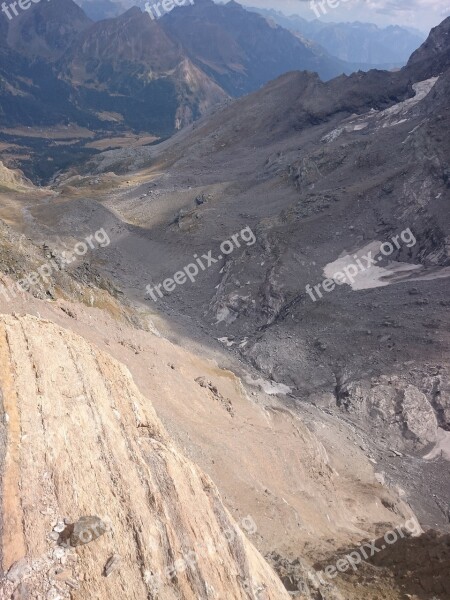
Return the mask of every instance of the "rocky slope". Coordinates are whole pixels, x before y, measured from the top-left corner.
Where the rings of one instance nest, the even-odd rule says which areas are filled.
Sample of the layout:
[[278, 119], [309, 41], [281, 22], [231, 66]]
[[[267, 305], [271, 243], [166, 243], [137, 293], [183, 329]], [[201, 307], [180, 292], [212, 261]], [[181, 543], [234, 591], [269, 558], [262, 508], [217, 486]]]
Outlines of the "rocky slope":
[[[13, 315], [3, 317], [4, 353], [1, 386], [4, 411], [2, 436], [4, 498], [2, 522], [3, 569], [18, 559], [0, 586], [5, 595], [19, 585], [15, 598], [37, 589], [53, 595], [70, 591], [73, 597], [92, 598], [92, 589], [115, 590], [127, 576], [126, 599], [153, 582], [154, 563], [165, 569], [195, 552], [200, 563], [222, 574], [227, 597], [240, 598], [246, 581], [228, 586], [225, 568], [237, 574], [226, 549], [224, 561], [219, 537], [213, 538], [214, 550], [192, 532], [193, 520], [203, 506], [195, 478], [200, 471], [182, 458], [155, 418], [150, 400], [178, 445], [218, 485], [224, 504], [260, 551], [302, 558], [301, 585], [314, 584], [311, 598], [341, 598], [332, 582], [320, 583], [310, 562], [333, 554], [337, 547], [357, 544], [361, 538], [379, 535], [411, 518], [411, 512], [394, 489], [388, 490], [377, 481], [371, 464], [359, 447], [359, 436], [316, 409], [298, 416], [281, 401], [254, 388], [251, 392], [230, 372], [167, 341], [157, 333], [146, 312], [124, 311], [98, 284], [93, 265], [104, 258], [101, 252], [98, 261], [91, 256], [82, 281], [74, 269], [51, 276], [50, 294], [41, 294], [40, 287], [31, 291], [47, 300], [35, 299], [29, 292], [11, 292], [13, 282], [7, 277], [0, 277], [10, 296], [0, 293], [0, 312]], [[1, 263], [17, 279], [47, 257], [22, 235], [2, 226]], [[82, 517], [91, 517], [89, 532], [117, 527], [84, 546], [59, 547], [73, 524], [79, 540]], [[186, 471], [191, 475], [189, 492], [172, 496], [161, 461], [155, 463], [149, 444], [165, 460], [176, 489], [185, 490]], [[166, 586], [163, 597], [191, 597], [183, 575]], [[200, 475], [201, 483], [208, 482], [210, 500], [217, 498], [210, 478]], [[22, 204], [17, 193], [18, 206], [9, 203], [9, 221]], [[219, 521], [231, 552], [227, 522]], [[207, 599], [212, 591], [206, 586], [195, 597]], [[149, 566], [148, 572], [137, 568], [132, 557], [139, 552], [137, 564]], [[117, 359], [128, 366], [141, 393]], [[264, 598], [263, 590], [256, 585], [254, 598]], [[188, 577], [191, 572], [178, 562], [180, 572]], [[21, 552], [21, 538], [25, 539], [26, 551]], [[184, 517], [184, 501], [191, 503]], [[161, 530], [169, 536], [160, 543]], [[64, 293], [71, 301], [56, 299]], [[217, 526], [206, 521], [209, 532]], [[224, 509], [214, 508], [217, 518]], [[20, 510], [23, 518], [12, 518]], [[195, 531], [204, 531], [196, 522]], [[2, 217], [7, 213], [2, 201]]]
[[0, 187], [4, 189], [19, 190], [24, 190], [27, 188], [33, 188], [31, 181], [27, 180], [20, 171], [16, 171], [9, 169], [3, 165], [3, 164], [0, 160]]
[[433, 29], [425, 42], [413, 53], [408, 62], [407, 67], [410, 72], [416, 74], [416, 80], [425, 78], [431, 75], [438, 75], [447, 69], [450, 61], [450, 20], [448, 17], [440, 26]]
[[[22, 561], [2, 581], [6, 591], [28, 576], [54, 599], [58, 586], [85, 600], [97, 589], [105, 596], [147, 593], [157, 570], [168, 568], [190, 548], [199, 555], [199, 567], [180, 568], [173, 585], [167, 582], [162, 597], [212, 597], [211, 585], [227, 598], [247, 598], [245, 573], [254, 578], [253, 600], [285, 593], [258, 553], [239, 535], [220, 552], [219, 540], [235, 516], [257, 549], [273, 564], [289, 593], [316, 600], [396, 599], [429, 600], [448, 596], [448, 535], [403, 536], [327, 586], [317, 579], [344, 554], [385, 535], [417, 514], [422, 528], [450, 529], [448, 496], [450, 348], [448, 306], [449, 247], [448, 178], [449, 77], [447, 19], [401, 73], [360, 73], [323, 83], [313, 74], [291, 73], [208, 117], [158, 146], [111, 151], [57, 179], [52, 188], [0, 189], [0, 241], [4, 288], [0, 288], [1, 329], [3, 333], [2, 392], [7, 415], [3, 421], [4, 496], [2, 541], [4, 570], [23, 556], [34, 563], [30, 574]], [[11, 293], [11, 283], [103, 227], [111, 241], [26, 291]], [[154, 303], [145, 288], [165, 280], [202, 253], [218, 257], [211, 267]], [[381, 243], [401, 241], [379, 261], [339, 285], [312, 300], [305, 287], [332, 278], [336, 270], [380, 253]], [[221, 259], [219, 245], [248, 227], [255, 235]], [[200, 556], [209, 530], [218, 555]], [[77, 544], [94, 527], [103, 534], [84, 545]], [[156, 419], [152, 405], [176, 445], [176, 449]], [[157, 539], [157, 549], [143, 541], [148, 532]]]
[[[150, 399], [142, 397], [124, 366], [80, 338], [50, 322], [30, 317], [3, 316], [0, 325], [2, 412], [2, 445], [3, 483], [1, 498], [3, 511], [1, 557], [6, 577], [2, 580], [0, 598], [24, 597], [103, 598], [126, 594], [126, 598], [158, 597], [191, 599], [211, 597], [248, 598], [249, 594], [275, 600], [289, 598], [279, 580], [245, 537], [224, 507], [214, 483], [175, 448], [154, 412]], [[97, 540], [95, 520], [91, 519], [66, 548], [61, 541], [67, 525], [86, 515], [99, 515], [105, 526], [100, 523]], [[103, 570], [111, 557], [116, 557], [110, 575]]]
[[[146, 283], [160, 283], [191, 261], [192, 254], [214, 253], [224, 239], [250, 225], [257, 241], [219, 261], [193, 284], [180, 287], [149, 307], [171, 316], [180, 332], [214, 348], [221, 344], [268, 378], [286, 385], [300, 404], [307, 401], [354, 424], [365, 438], [364, 447], [378, 464], [380, 478], [401, 487], [427, 524], [448, 527], [448, 484], [446, 459], [448, 442], [448, 282], [449, 270], [448, 171], [449, 141], [443, 133], [448, 129], [449, 46], [447, 18], [400, 73], [374, 72], [343, 77], [324, 84], [311, 74], [288, 74], [156, 148], [126, 152], [108, 152], [86, 166], [82, 177], [65, 179], [64, 193], [80, 198], [93, 173], [101, 174], [105, 187], [114, 186], [109, 171], [115, 170], [128, 184], [112, 194], [99, 191], [100, 213], [122, 221], [129, 233], [112, 245], [116, 266], [107, 270], [141, 303]], [[368, 254], [377, 257], [383, 244], [403, 233], [407, 238], [387, 255], [354, 279], [312, 298], [305, 287], [320, 284], [344, 266]], [[398, 453], [402, 467], [382, 458], [386, 446]], [[75, 225], [80, 208], [71, 202], [70, 226]]]

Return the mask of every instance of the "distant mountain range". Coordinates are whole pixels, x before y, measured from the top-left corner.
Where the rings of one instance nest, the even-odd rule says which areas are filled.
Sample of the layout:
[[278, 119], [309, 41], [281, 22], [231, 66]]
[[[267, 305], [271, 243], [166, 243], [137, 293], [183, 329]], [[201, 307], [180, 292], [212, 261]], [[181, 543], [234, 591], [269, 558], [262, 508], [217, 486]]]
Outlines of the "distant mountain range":
[[[0, 66], [3, 71], [3, 83], [0, 90], [3, 110], [0, 116], [0, 123], [7, 126], [56, 123], [61, 122], [61, 108], [67, 119], [99, 126], [98, 119], [105, 121], [105, 113], [115, 113], [113, 121], [138, 130], [148, 130], [158, 135], [166, 135], [194, 119], [214, 105], [230, 96], [239, 96], [255, 90], [284, 72], [305, 69], [317, 72], [326, 80], [354, 68], [318, 50], [294, 34], [233, 2], [221, 7], [210, 0], [197, 0], [194, 6], [179, 7], [161, 19], [153, 21], [136, 6], [116, 18], [93, 22], [73, 0], [59, 0], [51, 3], [40, 3], [9, 21], [2, 15], [1, 26], [4, 30]], [[49, 102], [54, 111], [40, 110], [40, 101]], [[14, 111], [9, 105], [13, 97], [16, 104]], [[46, 90], [41, 89], [44, 76]]]
[[368, 65], [391, 67], [400, 67], [406, 64], [410, 56], [425, 40], [426, 36], [417, 30], [413, 30], [395, 25], [380, 29], [376, 24], [356, 22], [338, 23], [328, 22], [317, 19], [309, 21], [297, 15], [286, 16], [278, 10], [253, 8], [250, 9], [272, 19], [278, 24], [290, 30], [297, 32], [320, 45], [333, 56], [351, 63], [360, 63]]
[[[118, 3], [111, 0], [78, 0], [77, 3], [83, 10], [88, 17], [94, 21], [97, 21], [118, 16], [132, 6], [125, 7]], [[133, 3], [137, 5], [137, 2]]]
[[[167, 137], [220, 104], [259, 89], [269, 81], [289, 71], [307, 70], [318, 73], [323, 81], [369, 67], [360, 64], [346, 62], [331, 55], [318, 44], [262, 15], [247, 10], [234, 1], [219, 5], [210, 0], [195, 0], [195, 4], [178, 7], [158, 20], [151, 19], [136, 6], [122, 14], [98, 21], [93, 20], [72, 0], [37, 3], [10, 20], [0, 15], [0, 140], [5, 144], [2, 158], [9, 166], [25, 168], [29, 177], [36, 173], [36, 160], [40, 165], [37, 170], [44, 178], [79, 157], [96, 152], [95, 141], [146, 131], [157, 138]], [[66, 137], [64, 142], [55, 142], [53, 133], [44, 128], [60, 127], [83, 128], [81, 137]], [[110, 0], [89, 4], [91, 18], [115, 12], [117, 6]]]
[[[159, 138], [168, 136], [221, 103], [256, 90], [272, 79], [291, 70], [317, 71], [324, 80], [353, 71], [356, 67], [329, 55], [322, 49], [260, 15], [246, 10], [234, 1], [220, 6], [209, 0], [196, 0], [194, 5], [178, 7], [161, 19], [153, 20], [135, 6], [121, 15], [95, 22], [72, 0], [36, 3], [10, 21], [2, 13], [0, 20], [0, 126], [0, 140], [12, 146], [4, 151], [2, 158], [11, 166], [23, 166], [31, 176], [35, 165], [23, 165], [23, 155], [39, 156], [46, 173], [75, 160], [71, 152], [82, 155], [96, 151], [78, 138], [56, 144], [51, 132], [41, 129], [58, 126], [84, 128], [83, 135], [91, 138], [120, 136], [127, 132], [147, 132]], [[114, 11], [114, 3], [106, 0], [96, 9]], [[13, 161], [18, 145], [21, 149], [19, 162]], [[24, 128], [41, 128], [27, 134]]]

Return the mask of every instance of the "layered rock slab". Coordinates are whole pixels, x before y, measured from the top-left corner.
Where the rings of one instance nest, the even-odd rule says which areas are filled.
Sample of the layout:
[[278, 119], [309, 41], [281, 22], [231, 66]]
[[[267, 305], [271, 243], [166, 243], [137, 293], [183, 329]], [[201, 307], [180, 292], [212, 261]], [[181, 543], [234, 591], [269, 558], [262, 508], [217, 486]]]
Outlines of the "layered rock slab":
[[[237, 599], [282, 600], [289, 597], [281, 582], [240, 530], [225, 508], [213, 482], [177, 450], [157, 417], [150, 401], [141, 394], [124, 366], [80, 337], [47, 321], [29, 316], [1, 316], [0, 321], [0, 386], [2, 393], [2, 428], [0, 439], [3, 449], [1, 554], [3, 577], [0, 581], [0, 599], [23, 594], [70, 597], [76, 600], [118, 597], [130, 599], [154, 598], [175, 599], [224, 598]], [[50, 534], [57, 521], [76, 522], [82, 515], [97, 515], [109, 525], [109, 531], [92, 542], [70, 550], [60, 548]], [[120, 555], [121, 561], [110, 577], [105, 577], [104, 569], [112, 555]]]

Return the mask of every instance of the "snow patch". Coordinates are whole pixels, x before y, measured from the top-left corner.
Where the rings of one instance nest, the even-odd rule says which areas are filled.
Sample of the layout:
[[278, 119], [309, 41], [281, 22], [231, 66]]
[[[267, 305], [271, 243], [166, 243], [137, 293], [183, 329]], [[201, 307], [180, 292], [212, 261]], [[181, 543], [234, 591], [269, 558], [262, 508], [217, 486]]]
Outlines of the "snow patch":
[[248, 384], [259, 388], [266, 393], [270, 395], [285, 395], [291, 392], [291, 388], [285, 384], [279, 383], [261, 378], [255, 379], [248, 375], [243, 378]]
[[236, 342], [229, 340], [229, 338], [227, 337], [220, 337], [222, 338], [218, 338], [218, 341], [224, 344], [228, 347], [232, 347]]
[[[339, 273], [343, 274], [345, 279], [344, 283], [350, 286], [353, 291], [377, 288], [408, 281], [414, 281], [429, 280], [450, 277], [450, 267], [440, 267], [426, 268], [420, 264], [403, 263], [390, 260], [386, 266], [380, 266], [372, 265], [367, 267], [363, 257], [371, 253], [374, 258], [378, 257], [383, 242], [374, 241], [351, 254], [345, 254], [324, 267], [323, 272], [325, 277], [340, 283], [335, 276]], [[344, 269], [351, 265], [357, 266], [358, 272], [350, 279], [345, 276]], [[358, 258], [361, 262], [365, 270], [358, 267]], [[377, 260], [382, 259], [381, 254]]]
[[438, 428], [437, 441], [434, 447], [424, 458], [426, 460], [431, 460], [435, 458], [442, 457], [449, 461], [450, 461], [450, 432], [445, 430], [441, 428]]

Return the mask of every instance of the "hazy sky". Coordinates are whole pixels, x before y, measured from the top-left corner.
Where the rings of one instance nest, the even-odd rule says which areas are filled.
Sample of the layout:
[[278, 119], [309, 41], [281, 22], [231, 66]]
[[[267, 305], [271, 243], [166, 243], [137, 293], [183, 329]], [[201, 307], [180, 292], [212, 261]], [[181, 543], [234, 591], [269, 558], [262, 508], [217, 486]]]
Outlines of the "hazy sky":
[[[381, 26], [395, 24], [412, 27], [428, 32], [432, 27], [440, 23], [445, 17], [450, 15], [450, 0], [332, 0], [333, 4], [339, 4], [336, 8], [329, 7], [326, 0], [324, 0], [327, 12], [321, 19], [333, 21], [353, 21], [357, 20], [376, 23]], [[237, 0], [240, 4], [264, 8], [273, 8], [287, 14], [298, 14], [309, 20], [317, 17], [310, 6], [310, 0]]]

